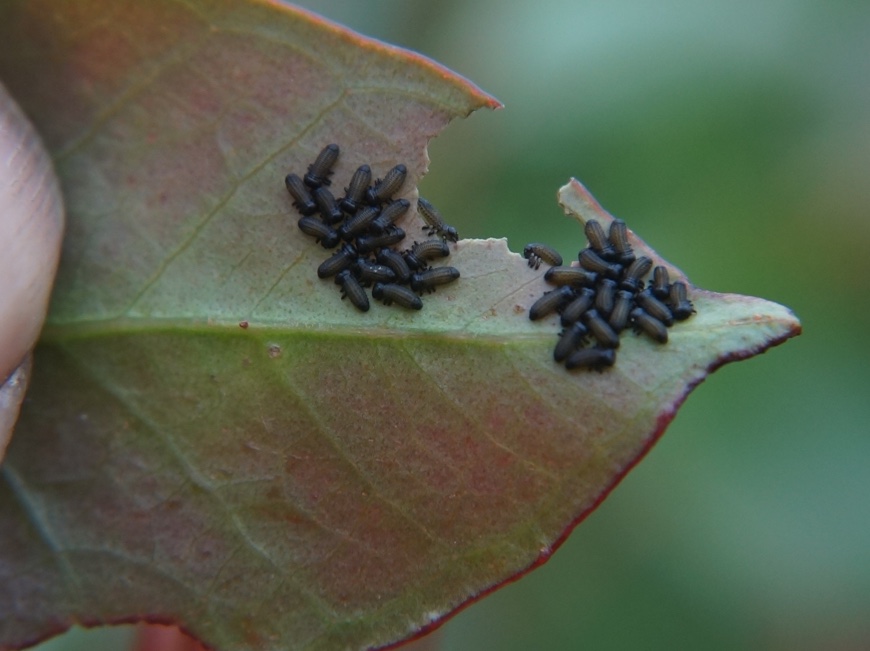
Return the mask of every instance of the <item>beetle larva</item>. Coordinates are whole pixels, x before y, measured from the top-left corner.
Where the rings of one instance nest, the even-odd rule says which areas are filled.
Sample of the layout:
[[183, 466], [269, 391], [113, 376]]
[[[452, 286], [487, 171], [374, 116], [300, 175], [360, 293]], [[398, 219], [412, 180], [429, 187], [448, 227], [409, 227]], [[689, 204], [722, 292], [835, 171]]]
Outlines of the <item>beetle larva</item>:
[[325, 248], [333, 248], [339, 243], [339, 236], [336, 231], [319, 219], [311, 216], [303, 216], [298, 220], [297, 225], [302, 232], [313, 237]]
[[555, 290], [547, 292], [543, 295], [533, 304], [529, 310], [529, 320], [538, 320], [552, 313], [560, 308], [570, 300], [574, 294], [570, 286], [562, 286]]
[[587, 271], [578, 267], [562, 266], [554, 266], [547, 270], [544, 276], [545, 281], [551, 284], [562, 286], [566, 285], [577, 286], [589, 286], [594, 285], [598, 277], [595, 273]]
[[293, 204], [303, 216], [309, 216], [314, 214], [318, 209], [310, 194], [299, 176], [291, 173], [285, 177], [285, 185], [288, 191], [294, 199]]
[[319, 278], [328, 278], [334, 276], [348, 267], [357, 259], [357, 253], [353, 246], [346, 244], [338, 251], [330, 257], [325, 260], [318, 268], [317, 273]]
[[382, 209], [380, 214], [371, 224], [372, 231], [376, 233], [382, 233], [390, 226], [394, 225], [407, 211], [411, 205], [406, 199], [400, 199], [390, 203]]
[[343, 211], [349, 214], [354, 214], [359, 207], [369, 187], [371, 180], [371, 170], [369, 166], [364, 164], [359, 167], [354, 173], [348, 186], [345, 191], [345, 195], [340, 202], [340, 206]]
[[528, 243], [523, 250], [523, 257], [528, 260], [528, 266], [533, 268], [538, 269], [543, 261], [554, 267], [562, 265], [563, 259], [557, 250], [543, 243]]
[[572, 353], [565, 361], [565, 367], [570, 370], [584, 368], [592, 370], [602, 371], [606, 367], [610, 367], [614, 365], [615, 361], [615, 351], [611, 348], [582, 348]]
[[433, 267], [413, 274], [410, 279], [410, 285], [413, 290], [419, 292], [426, 290], [433, 292], [435, 287], [453, 282], [460, 277], [460, 273], [458, 269], [448, 266], [443, 267]]
[[668, 333], [665, 324], [648, 313], [641, 308], [636, 308], [631, 311], [630, 317], [636, 331], [642, 331], [655, 341], [662, 344], [667, 343], [668, 339]]
[[398, 164], [387, 172], [383, 179], [377, 181], [373, 188], [369, 189], [366, 194], [368, 202], [373, 205], [379, 204], [388, 200], [400, 189], [404, 182], [407, 175], [407, 169], [403, 164]]
[[587, 327], [582, 323], [578, 321], [565, 328], [553, 350], [553, 357], [556, 362], [562, 362], [575, 350], [582, 344], [588, 332]]
[[583, 317], [589, 330], [601, 346], [607, 348], [619, 348], [619, 337], [597, 311], [593, 309], [586, 312]]
[[370, 309], [368, 297], [365, 291], [353, 275], [349, 269], [344, 269], [335, 277], [335, 283], [341, 286], [342, 290], [342, 300], [346, 297], [350, 299], [351, 303], [361, 311], [366, 312]]
[[390, 305], [395, 302], [396, 304], [409, 309], [420, 310], [423, 306], [422, 300], [410, 288], [395, 284], [390, 284], [376, 283], [372, 290], [373, 297], [382, 301], [386, 305]]
[[437, 235], [448, 241], [457, 242], [459, 238], [457, 230], [452, 226], [446, 224], [441, 216], [440, 212], [429, 202], [425, 199], [420, 197], [417, 204], [418, 212], [427, 225], [427, 230], [429, 235]]
[[339, 146], [335, 144], [329, 144], [321, 150], [316, 159], [308, 168], [308, 171], [304, 177], [304, 183], [310, 187], [315, 188], [325, 185], [330, 185], [331, 181], [328, 177], [332, 174], [332, 170], [339, 156]]

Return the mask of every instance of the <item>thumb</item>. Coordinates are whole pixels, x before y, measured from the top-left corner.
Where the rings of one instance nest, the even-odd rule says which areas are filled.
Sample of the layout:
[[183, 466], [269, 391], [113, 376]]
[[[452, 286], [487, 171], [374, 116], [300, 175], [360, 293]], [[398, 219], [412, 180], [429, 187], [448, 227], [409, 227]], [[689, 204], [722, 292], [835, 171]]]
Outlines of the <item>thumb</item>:
[[64, 220], [60, 189], [52, 168], [51, 161], [34, 130], [4, 88], [0, 84], [0, 386], [0, 462], [15, 423], [26, 386], [30, 367], [30, 352], [35, 344], [46, 315], [50, 293], [59, 258]]

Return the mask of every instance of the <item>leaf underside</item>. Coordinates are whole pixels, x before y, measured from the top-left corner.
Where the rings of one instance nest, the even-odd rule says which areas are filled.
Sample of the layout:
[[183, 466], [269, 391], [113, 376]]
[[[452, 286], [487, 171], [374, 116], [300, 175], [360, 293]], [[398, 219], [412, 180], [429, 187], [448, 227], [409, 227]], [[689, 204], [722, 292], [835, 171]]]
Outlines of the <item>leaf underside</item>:
[[[414, 203], [416, 182], [427, 170], [426, 143], [452, 119], [497, 102], [472, 85], [417, 55], [384, 46], [275, 3], [90, 1], [60, 5], [46, 1], [8, 2], [0, 9], [0, 75], [41, 130], [62, 178], [70, 225], [49, 325], [36, 355], [32, 384], [9, 454], [0, 471], [0, 648], [17, 648], [81, 622], [160, 621], [178, 623], [212, 647], [226, 650], [367, 648], [391, 644], [435, 625], [466, 602], [546, 560], [570, 529], [595, 506], [657, 439], [690, 389], [724, 362], [752, 356], [800, 332], [788, 309], [760, 299], [691, 289], [697, 315], [672, 329], [668, 346], [624, 335], [616, 366], [604, 373], [569, 373], [551, 361], [557, 317], [530, 323], [527, 308], [549, 286], [499, 239], [453, 244], [449, 263], [463, 272], [460, 281], [428, 297], [419, 314], [379, 305], [360, 315], [314, 272], [327, 253], [299, 233], [282, 180], [287, 171], [302, 171], [327, 141], [343, 146], [334, 181], [339, 193], [358, 164], [369, 163], [377, 175], [401, 161], [410, 169], [404, 195]], [[560, 190], [562, 207], [579, 221], [611, 219], [576, 180]], [[634, 248], [666, 265], [632, 233]], [[419, 234], [421, 223], [411, 215], [407, 231]]]

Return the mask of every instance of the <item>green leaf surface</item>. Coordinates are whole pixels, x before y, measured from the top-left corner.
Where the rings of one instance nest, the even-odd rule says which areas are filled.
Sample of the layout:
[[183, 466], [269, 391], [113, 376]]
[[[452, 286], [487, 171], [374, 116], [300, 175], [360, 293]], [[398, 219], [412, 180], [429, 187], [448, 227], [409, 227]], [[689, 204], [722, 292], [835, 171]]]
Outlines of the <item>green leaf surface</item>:
[[[404, 195], [412, 201], [427, 164], [426, 143], [452, 119], [499, 103], [462, 79], [415, 54], [376, 43], [274, 2], [150, 1], [9, 1], [0, 6], [0, 76], [36, 123], [54, 156], [67, 202], [69, 229], [48, 328], [37, 354], [31, 391], [0, 475], [0, 648], [16, 648], [80, 622], [90, 624], [138, 620], [176, 622], [216, 649], [231, 650], [368, 648], [390, 644], [433, 626], [465, 603], [546, 560], [575, 524], [594, 508], [659, 436], [690, 389], [718, 365], [758, 353], [800, 332], [789, 310], [761, 299], [691, 290], [698, 314], [672, 329], [667, 347], [626, 335], [615, 368], [603, 373], [569, 373], [551, 361], [557, 318], [531, 323], [526, 310], [548, 285], [500, 240], [459, 241], [449, 257], [463, 278], [429, 297], [420, 313], [381, 306], [361, 315], [314, 273], [326, 252], [299, 233], [282, 180], [287, 171], [302, 171], [326, 142], [341, 143], [334, 184], [340, 188], [363, 161], [379, 176], [399, 161], [410, 169]], [[559, 192], [563, 208], [580, 221], [611, 219], [574, 180]], [[422, 230], [414, 215], [407, 230], [412, 238]], [[634, 248], [659, 258], [632, 234]]]

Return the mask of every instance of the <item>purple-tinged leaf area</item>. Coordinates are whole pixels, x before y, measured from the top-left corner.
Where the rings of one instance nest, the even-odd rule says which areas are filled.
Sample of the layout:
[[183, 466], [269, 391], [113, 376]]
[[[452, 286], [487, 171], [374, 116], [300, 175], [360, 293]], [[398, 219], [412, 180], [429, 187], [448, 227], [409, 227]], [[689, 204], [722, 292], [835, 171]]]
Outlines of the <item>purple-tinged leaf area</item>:
[[406, 334], [323, 334], [213, 327], [92, 333], [55, 340], [39, 349], [36, 377], [16, 440], [2, 471], [7, 487], [0, 497], [4, 552], [0, 563], [8, 589], [0, 598], [2, 640], [15, 643], [68, 623], [147, 619], [178, 622], [218, 649], [365, 648], [408, 636], [480, 593], [546, 558], [571, 524], [590, 510], [659, 435], [688, 389], [730, 356], [750, 355], [794, 333], [787, 310], [756, 299], [725, 300], [707, 293], [698, 296], [698, 316], [673, 331], [668, 347], [626, 336], [616, 368], [606, 373], [569, 374], [551, 361], [552, 331], [536, 338]]
[[[333, 179], [339, 193], [358, 164], [369, 163], [378, 177], [400, 161], [410, 170], [401, 195], [412, 201], [428, 162], [425, 145], [449, 120], [498, 103], [469, 83], [415, 54], [377, 43], [276, 3], [215, 1], [11, 1], [0, 6], [0, 75], [40, 130], [54, 155], [66, 199], [70, 226], [48, 328], [36, 353], [31, 388], [0, 476], [0, 649], [20, 648], [72, 625], [135, 621], [174, 622], [220, 651], [365, 649], [390, 645], [435, 626], [462, 606], [541, 563], [650, 448], [693, 386], [723, 363], [756, 354], [800, 332], [799, 323], [786, 308], [764, 300], [690, 289], [698, 314], [671, 329], [667, 347], [626, 333], [616, 366], [602, 373], [568, 372], [551, 360], [558, 316], [530, 322], [527, 309], [549, 286], [500, 239], [452, 243], [449, 261], [463, 276], [427, 297], [420, 313], [375, 304], [364, 315], [340, 299], [334, 283], [317, 279], [316, 266], [329, 254], [300, 233], [282, 179], [289, 170], [303, 173], [323, 145], [335, 141], [343, 148]], [[612, 219], [574, 180], [560, 192], [560, 203], [579, 221]], [[634, 249], [667, 265], [631, 232]], [[411, 238], [423, 228], [409, 215]]]
[[400, 196], [414, 200], [417, 182], [427, 169], [426, 144], [452, 119], [499, 103], [460, 77], [419, 55], [367, 39], [282, 3], [264, 1], [90, 0], [59, 5], [51, 0], [11, 1], [0, 6], [0, 76], [38, 128], [55, 159], [70, 219], [49, 324], [132, 318], [217, 318], [238, 312], [287, 323], [306, 310], [279, 305], [279, 298], [309, 273], [310, 256], [319, 254], [299, 232], [282, 178], [290, 171], [303, 173], [324, 145], [335, 142], [342, 147], [332, 186], [339, 195], [358, 166], [367, 162], [378, 177], [400, 161], [408, 167], [408, 177]]

